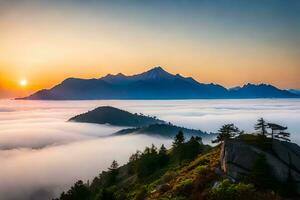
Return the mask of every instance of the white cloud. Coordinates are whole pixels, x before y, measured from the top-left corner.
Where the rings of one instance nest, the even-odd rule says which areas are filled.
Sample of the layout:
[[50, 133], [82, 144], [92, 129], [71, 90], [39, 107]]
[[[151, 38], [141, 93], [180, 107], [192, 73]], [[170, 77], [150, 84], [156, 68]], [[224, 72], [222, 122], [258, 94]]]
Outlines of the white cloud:
[[67, 188], [78, 179], [88, 180], [94, 177], [102, 170], [106, 169], [114, 158], [121, 164], [126, 163], [130, 154], [138, 149], [143, 150], [145, 146], [153, 143], [158, 146], [162, 144], [171, 145], [171, 140], [140, 135], [106, 137], [121, 128], [104, 125], [66, 122], [70, 117], [102, 105], [109, 105], [133, 112], [155, 115], [160, 118], [178, 125], [209, 131], [216, 131], [222, 124], [232, 122], [246, 131], [253, 131], [253, 125], [260, 116], [268, 120], [288, 125], [293, 141], [300, 143], [300, 128], [298, 124], [300, 117], [300, 100], [200, 100], [178, 101], [16, 101], [0, 100], [0, 149], [10, 149], [8, 150], [0, 150], [0, 199], [20, 198], [21, 194], [23, 199], [30, 199], [32, 195], [39, 195], [40, 199], [49, 199], [48, 195], [56, 195]]

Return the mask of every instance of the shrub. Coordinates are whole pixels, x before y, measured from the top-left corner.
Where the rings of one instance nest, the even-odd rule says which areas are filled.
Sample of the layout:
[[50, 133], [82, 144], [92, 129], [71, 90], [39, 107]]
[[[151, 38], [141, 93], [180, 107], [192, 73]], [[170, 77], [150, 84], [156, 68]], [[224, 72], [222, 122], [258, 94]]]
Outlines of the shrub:
[[197, 167], [196, 170], [197, 174], [202, 175], [207, 174], [208, 171], [210, 171], [209, 167], [206, 165], [201, 165]]
[[211, 190], [209, 194], [209, 200], [239, 200], [241, 199], [254, 200], [256, 199], [255, 188], [253, 184], [248, 184], [242, 183], [234, 184], [232, 183], [228, 180], [223, 180], [219, 185]]
[[177, 185], [175, 187], [175, 194], [184, 196], [188, 196], [190, 195], [193, 188], [193, 180], [191, 179], [186, 179], [182, 181]]
[[193, 195], [194, 199], [201, 199], [202, 193], [203, 191], [211, 186], [213, 181], [217, 179], [217, 175], [214, 172], [209, 166], [203, 165], [204, 166], [199, 166], [195, 169], [196, 173], [196, 178], [194, 182], [194, 186]]
[[176, 177], [177, 173], [173, 171], [170, 171], [168, 172], [162, 176], [161, 180], [160, 181], [161, 184], [167, 183], [174, 179]]

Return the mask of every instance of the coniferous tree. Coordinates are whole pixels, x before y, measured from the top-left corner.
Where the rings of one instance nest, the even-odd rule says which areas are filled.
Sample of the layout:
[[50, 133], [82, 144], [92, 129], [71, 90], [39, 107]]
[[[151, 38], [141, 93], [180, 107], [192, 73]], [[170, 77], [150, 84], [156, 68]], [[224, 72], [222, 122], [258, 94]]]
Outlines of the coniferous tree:
[[150, 153], [153, 154], [157, 154], [157, 149], [153, 143], [150, 149]]
[[267, 130], [267, 125], [266, 121], [262, 118], [261, 118], [257, 120], [257, 124], [255, 124], [255, 130], [257, 130], [260, 135], [261, 133], [261, 135], [266, 137], [268, 133]]
[[91, 192], [87, 186], [82, 182], [84, 181], [79, 180], [72, 186], [70, 190], [65, 193], [65, 192], [62, 193], [60, 197], [61, 200], [68, 200], [72, 199], [73, 200], [90, 200], [91, 198]]
[[173, 143], [173, 147], [176, 147], [184, 143], [185, 140], [184, 133], [180, 130], [175, 137]]
[[236, 137], [237, 135], [241, 133], [241, 131], [233, 124], [226, 124], [224, 125], [219, 129], [217, 139], [212, 141], [214, 143], [222, 142], [222, 141], [232, 138]]
[[144, 154], [150, 154], [151, 150], [149, 147], [145, 147], [145, 149], [143, 153]]
[[136, 153], [132, 154], [129, 159], [129, 162], [134, 162], [138, 160], [141, 156], [141, 151], [136, 151]]
[[159, 161], [158, 156], [159, 158], [156, 147], [153, 144], [151, 148], [147, 147], [145, 149], [140, 158], [138, 159], [136, 167], [137, 174], [139, 178], [143, 178], [153, 173], [159, 165]]
[[132, 154], [129, 159], [128, 168], [128, 174], [134, 174], [135, 170], [136, 172], [137, 164], [138, 160], [141, 158], [142, 154], [142, 152], [140, 151], [136, 151], [136, 153]]
[[164, 145], [163, 143], [159, 150], [159, 154], [167, 154], [167, 150]]
[[195, 158], [202, 150], [203, 146], [202, 145], [202, 141], [200, 144], [199, 140], [200, 142], [199, 138], [195, 137], [192, 136], [188, 142], [183, 145], [185, 146], [183, 150], [184, 155], [184, 159], [189, 160], [191, 160]]
[[113, 161], [109, 169], [110, 171], [115, 170], [117, 169], [119, 165], [118, 164], [116, 160], [113, 160]]
[[167, 152], [167, 150], [163, 144], [160, 148], [158, 153], [160, 165], [163, 166], [168, 162], [169, 158]]
[[271, 138], [273, 139], [274, 137], [280, 139], [287, 141], [290, 141], [289, 136], [290, 138], [290, 133], [284, 131], [287, 130], [287, 127], [282, 126], [278, 124], [272, 123], [268, 123], [268, 128], [272, 129], [271, 130]]
[[109, 176], [108, 185], [114, 184], [116, 180], [118, 172], [118, 168], [119, 166], [116, 160], [113, 160], [112, 164], [111, 165], [109, 169], [108, 167], [109, 171]]
[[290, 133], [282, 131], [281, 131], [275, 135], [276, 138], [286, 141], [290, 142]]

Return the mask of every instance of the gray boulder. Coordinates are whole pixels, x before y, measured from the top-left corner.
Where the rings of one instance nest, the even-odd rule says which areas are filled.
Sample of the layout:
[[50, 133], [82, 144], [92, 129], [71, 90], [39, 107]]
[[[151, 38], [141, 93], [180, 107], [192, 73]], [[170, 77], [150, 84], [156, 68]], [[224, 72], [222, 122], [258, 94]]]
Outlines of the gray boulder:
[[249, 175], [254, 163], [257, 159], [259, 155], [265, 155], [267, 162], [271, 166], [273, 174], [278, 181], [285, 182], [289, 175], [290, 170], [291, 175], [297, 184], [298, 192], [300, 195], [300, 148], [298, 145], [291, 143], [275, 140], [273, 142], [271, 151], [267, 151], [257, 147], [238, 140], [227, 140], [222, 144], [221, 157], [220, 155], [221, 168], [229, 177], [238, 180], [245, 176]]

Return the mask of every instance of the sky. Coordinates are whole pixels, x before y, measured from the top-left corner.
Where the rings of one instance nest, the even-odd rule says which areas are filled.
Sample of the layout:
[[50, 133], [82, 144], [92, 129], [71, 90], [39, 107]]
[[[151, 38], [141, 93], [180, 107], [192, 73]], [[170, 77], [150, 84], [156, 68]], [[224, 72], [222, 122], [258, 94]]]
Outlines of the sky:
[[166, 70], [174, 74], [179, 73], [184, 76], [193, 76], [198, 82], [209, 83], [214, 82], [227, 87], [231, 87], [248, 83], [269, 83], [281, 88], [300, 88], [300, 1], [296, 0], [161, 0], [146, 1], [136, 0], [114, 0], [108, 1], [90, 0], [0, 0], [0, 97], [21, 96], [43, 88], [50, 88], [59, 83], [68, 77], [93, 78], [102, 77], [109, 73], [114, 74], [121, 72], [128, 75], [135, 74], [145, 71], [155, 66], [161, 66]]

